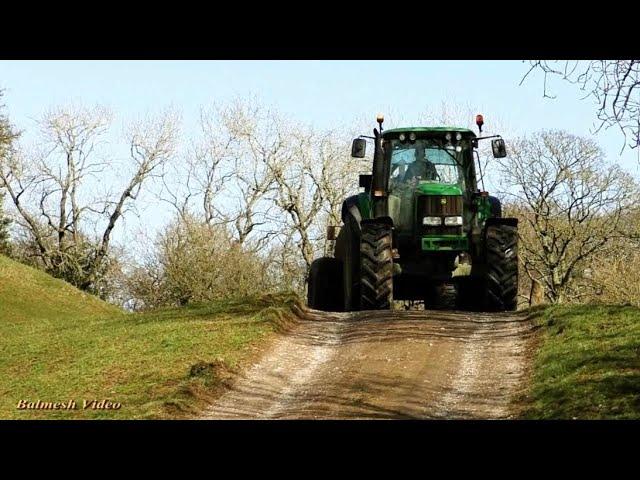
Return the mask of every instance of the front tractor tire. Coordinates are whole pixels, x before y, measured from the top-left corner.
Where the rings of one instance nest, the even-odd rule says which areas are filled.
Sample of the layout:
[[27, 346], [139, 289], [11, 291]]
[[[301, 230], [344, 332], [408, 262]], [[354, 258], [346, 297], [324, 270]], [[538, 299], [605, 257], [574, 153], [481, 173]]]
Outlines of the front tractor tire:
[[361, 225], [360, 252], [360, 310], [383, 310], [391, 308], [393, 299], [393, 267], [392, 244], [392, 226], [382, 223], [363, 223]]
[[518, 258], [517, 227], [509, 225], [499, 224], [488, 226], [486, 232], [486, 251], [487, 271], [485, 281], [485, 297], [487, 309], [493, 311], [512, 311], [516, 309], [517, 305], [518, 277]]
[[310, 268], [308, 282], [307, 299], [307, 303], [310, 308], [323, 311], [343, 311], [342, 274], [342, 262], [336, 258], [328, 257], [322, 257], [313, 261]]

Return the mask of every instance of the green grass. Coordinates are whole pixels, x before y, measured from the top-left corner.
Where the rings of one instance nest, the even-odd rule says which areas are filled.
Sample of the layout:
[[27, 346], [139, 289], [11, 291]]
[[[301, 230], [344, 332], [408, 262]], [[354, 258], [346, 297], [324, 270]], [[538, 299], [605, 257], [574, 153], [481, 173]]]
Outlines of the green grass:
[[[296, 300], [293, 294], [228, 301], [135, 314], [127, 313], [48, 275], [0, 256], [0, 419], [111, 418], [125, 419], [183, 417], [196, 412], [229, 377], [229, 373], [254, 353], [264, 339], [291, 319], [290, 307]], [[19, 410], [15, 407], [21, 399], [32, 401], [62, 402], [74, 399], [78, 405], [78, 410]], [[108, 400], [121, 403], [121, 409], [112, 411], [81, 408], [84, 400]]]
[[537, 419], [640, 419], [640, 309], [629, 306], [610, 306], [586, 305], [582, 306], [554, 306], [535, 312], [537, 322], [542, 328], [541, 344], [535, 359], [531, 387], [526, 399], [526, 408], [523, 414], [524, 418]]

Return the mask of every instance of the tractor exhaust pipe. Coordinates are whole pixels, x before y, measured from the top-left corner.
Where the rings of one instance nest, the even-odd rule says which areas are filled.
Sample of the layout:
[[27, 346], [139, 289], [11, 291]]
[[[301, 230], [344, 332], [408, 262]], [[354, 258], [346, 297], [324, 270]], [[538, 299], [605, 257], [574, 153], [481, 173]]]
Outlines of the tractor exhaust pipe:
[[[375, 146], [373, 164], [373, 170], [371, 190], [373, 205], [373, 218], [387, 216], [387, 170], [384, 159], [384, 154], [382, 136], [381, 132], [374, 128]], [[382, 121], [380, 115], [377, 121], [382, 129]]]

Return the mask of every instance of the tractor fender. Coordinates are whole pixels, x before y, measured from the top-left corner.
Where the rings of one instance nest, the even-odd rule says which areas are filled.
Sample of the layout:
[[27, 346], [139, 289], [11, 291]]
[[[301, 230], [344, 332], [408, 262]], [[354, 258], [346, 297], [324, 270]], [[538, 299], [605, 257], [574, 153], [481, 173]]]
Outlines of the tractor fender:
[[488, 196], [488, 200], [490, 207], [490, 211], [491, 217], [496, 217], [501, 218], [502, 216], [502, 206], [500, 201], [497, 197], [493, 196]]
[[339, 233], [335, 244], [334, 255], [342, 264], [343, 280], [343, 290], [344, 310], [347, 311], [357, 310], [359, 307], [360, 295], [360, 285], [359, 281], [360, 263], [359, 252], [360, 248], [361, 226], [362, 217], [358, 195], [354, 195], [344, 200], [341, 214], [343, 225]]
[[[361, 229], [360, 225], [362, 218], [359, 207], [358, 194], [345, 199], [342, 204], [341, 215], [343, 226], [340, 231], [336, 240], [334, 252], [334, 256], [344, 262], [348, 258], [355, 258], [356, 246], [359, 246]], [[351, 255], [348, 255], [347, 248], [351, 251]]]
[[341, 210], [341, 216], [342, 220], [345, 225], [349, 222], [349, 216], [353, 218], [356, 222], [359, 228], [362, 217], [359, 206], [359, 200], [358, 195], [354, 195], [344, 199]]

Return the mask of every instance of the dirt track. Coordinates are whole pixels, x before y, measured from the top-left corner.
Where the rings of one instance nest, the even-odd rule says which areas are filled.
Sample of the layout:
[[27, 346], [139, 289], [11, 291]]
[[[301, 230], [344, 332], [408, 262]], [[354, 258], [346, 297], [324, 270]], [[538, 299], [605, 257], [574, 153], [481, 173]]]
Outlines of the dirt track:
[[413, 311], [329, 313], [306, 310], [300, 323], [286, 334], [280, 335], [257, 362], [240, 375], [232, 389], [220, 397], [203, 415], [208, 419], [275, 418], [509, 418], [514, 415], [513, 399], [523, 385], [532, 337], [532, 324], [521, 314], [486, 314], [434, 311]]

